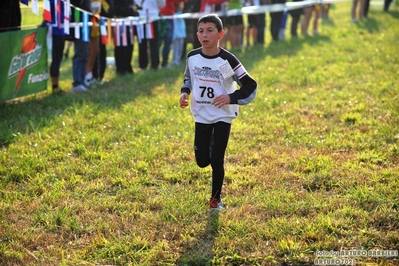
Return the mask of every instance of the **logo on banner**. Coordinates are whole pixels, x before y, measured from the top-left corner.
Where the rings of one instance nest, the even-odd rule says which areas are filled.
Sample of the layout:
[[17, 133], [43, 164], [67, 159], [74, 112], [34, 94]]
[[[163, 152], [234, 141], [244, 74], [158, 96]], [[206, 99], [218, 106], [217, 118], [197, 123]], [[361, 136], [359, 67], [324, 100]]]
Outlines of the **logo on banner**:
[[[9, 70], [8, 77], [10, 78], [18, 74], [19, 74], [17, 79], [16, 84], [14, 91], [14, 97], [18, 91], [21, 82], [28, 67], [31, 67], [39, 62], [42, 51], [42, 45], [38, 44], [36, 40], [37, 32], [34, 32], [25, 36], [22, 41], [21, 54], [17, 55], [12, 58]], [[48, 73], [43, 74], [39, 75], [41, 77], [37, 77], [33, 75], [29, 75], [29, 83], [32, 82], [32, 83], [48, 79]]]

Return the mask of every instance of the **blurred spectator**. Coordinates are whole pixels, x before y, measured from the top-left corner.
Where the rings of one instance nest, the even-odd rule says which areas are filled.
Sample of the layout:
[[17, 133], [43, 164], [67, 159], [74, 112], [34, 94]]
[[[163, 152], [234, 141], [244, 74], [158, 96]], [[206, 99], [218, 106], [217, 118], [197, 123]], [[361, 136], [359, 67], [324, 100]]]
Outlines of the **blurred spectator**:
[[308, 35], [308, 29], [309, 25], [312, 15], [312, 13], [314, 13], [313, 24], [312, 22], [313, 30], [313, 35], [317, 35], [319, 34], [318, 27], [318, 22], [321, 15], [321, 7], [320, 3], [315, 5], [306, 7], [303, 9], [304, 13], [304, 15], [301, 26], [301, 31], [303, 35]]
[[[196, 18], [187, 18], [185, 19], [186, 27], [186, 34], [185, 43], [183, 49], [182, 57], [185, 58], [187, 51], [187, 46], [190, 42], [194, 48], [192, 49], [199, 48], [201, 45], [197, 37], [197, 23], [198, 19]], [[185, 4], [184, 6], [183, 13], [195, 13], [200, 12], [201, 5], [201, 1], [197, 0], [188, 0]]]
[[392, 1], [393, 0], [384, 0], [384, 7], [383, 9], [386, 13], [387, 12], [389, 11], [389, 7]]
[[[162, 62], [161, 66], [163, 67], [167, 67], [168, 65], [169, 54], [171, 49], [173, 38], [174, 20], [169, 18], [170, 19], [165, 19], [166, 27], [165, 35], [162, 37], [161, 42], [163, 44], [162, 55]], [[166, 0], [166, 3], [165, 7], [159, 9], [162, 16], [173, 16], [175, 12], [175, 2], [185, 2], [188, 0]]]
[[[226, 45], [228, 41], [229, 43], [230, 41], [230, 47], [233, 48], [242, 46], [244, 26], [242, 13], [238, 15], [228, 16], [227, 21]], [[243, 3], [239, 0], [230, 0], [227, 4], [228, 10], [232, 10], [236, 9], [240, 10], [243, 6]]]
[[[74, 55], [72, 61], [73, 85], [72, 92], [84, 92], [88, 89], [84, 86], [84, 82], [86, 73], [86, 67], [88, 56], [88, 43], [81, 38], [74, 38]], [[71, 0], [71, 4], [87, 12], [90, 12], [91, 8], [90, 0]], [[83, 21], [82, 17], [84, 12], [79, 12], [81, 17], [80, 16], [79, 21]], [[74, 30], [72, 27], [70, 36], [74, 36]], [[72, 16], [71, 22], [74, 22], [74, 16]], [[72, 12], [75, 10], [73, 8]]]
[[152, 38], [147, 38], [147, 27], [143, 27], [144, 31], [143, 39], [139, 43], [139, 67], [142, 69], [147, 69], [149, 62], [149, 57], [151, 63], [150, 67], [154, 70], [158, 69], [160, 61], [159, 50], [159, 20], [152, 21], [151, 18], [159, 16], [159, 9], [157, 4], [157, 0], [136, 0], [136, 4], [142, 4], [142, 9], [139, 10], [139, 15], [141, 18], [145, 18], [147, 22], [152, 24], [153, 34]]
[[[290, 33], [292, 37], [297, 37], [298, 35], [297, 31], [299, 20], [300, 22], [300, 17], [303, 13], [303, 8], [296, 8], [298, 9], [293, 9], [289, 11], [289, 13], [292, 18], [291, 22]], [[299, 2], [303, 0], [301, 0], [293, 0], [293, 2]]]
[[[257, 43], [263, 45], [265, 42], [265, 37], [266, 19], [266, 13], [259, 13], [257, 19]], [[261, 6], [271, 4], [271, 0], [259, 0]]]
[[[200, 11], [202, 13], [209, 13], [222, 12], [223, 15], [220, 17], [225, 28], [226, 33], [227, 31], [227, 27], [226, 29], [227, 21], [227, 11], [228, 9], [227, 2], [231, 0], [201, 0]], [[220, 44], [221, 48], [226, 46], [226, 35], [228, 34], [225, 34], [223, 39], [221, 40]]]
[[[364, 14], [365, 0], [354, 0], [352, 1], [351, 14], [351, 18], [352, 22], [357, 22], [358, 20], [362, 20], [364, 16]], [[356, 13], [358, 13], [358, 18], [356, 17]]]
[[0, 32], [10, 31], [15, 30], [19, 30], [21, 25], [21, 18], [20, 1], [18, 0], [1, 0], [0, 3]]
[[370, 5], [370, 0], [363, 0], [365, 1], [364, 6], [364, 10], [363, 15], [366, 19], [367, 18]]
[[[172, 63], [175, 65], [179, 65], [181, 61], [183, 51], [184, 41], [186, 37], [186, 27], [184, 19], [175, 17], [174, 19], [173, 44], [173, 56]], [[175, 15], [181, 15], [184, 7], [184, 3], [182, 2], [178, 2], [180, 3], [175, 3], [176, 7], [176, 10]]]
[[66, 39], [66, 46], [64, 54], [65, 59], [68, 59], [69, 57], [70, 46], [71, 48], [73, 44], [73, 43], [74, 42]]
[[[246, 36], [247, 46], [255, 45], [257, 42], [257, 37], [258, 29], [257, 31], [258, 19], [258, 14], [248, 14], [247, 16], [248, 20], [248, 24], [246, 28]], [[245, 6], [258, 6], [260, 5], [259, 0], [246, 0], [245, 2]], [[252, 45], [251, 43], [252, 41]]]
[[[98, 81], [103, 82], [104, 80], [104, 75], [106, 68], [107, 47], [106, 46], [102, 41], [99, 41], [99, 51], [96, 58], [94, 62], [92, 73], [94, 78]], [[110, 12], [111, 7], [110, 6], [110, 2], [112, 1], [113, 3], [113, 0], [106, 0], [108, 1], [103, 2], [100, 15], [103, 18], [110, 18], [113, 16]], [[112, 32], [108, 32], [109, 35]], [[101, 30], [100, 33], [101, 35]]]
[[[121, 33], [121, 39], [122, 41], [123, 36], [123, 32], [127, 37], [127, 44], [128, 45], [124, 46], [121, 41], [121, 45], [116, 45], [114, 49], [114, 53], [116, 69], [117, 74], [124, 75], [133, 73], [132, 62], [134, 41], [129, 38], [132, 32], [130, 27], [126, 27], [124, 23], [119, 24], [119, 29]], [[112, 8], [112, 12], [116, 18], [123, 18], [131, 16], [139, 16], [138, 10], [142, 7], [141, 6], [135, 5], [132, 0], [119, 0], [114, 2]]]
[[284, 40], [285, 38], [285, 34], [286, 24], [288, 17], [288, 12], [289, 11], [285, 10], [283, 12], [283, 18], [282, 18], [280, 27], [278, 39], [280, 40]]
[[92, 23], [89, 42], [89, 52], [88, 59], [86, 67], [85, 86], [88, 87], [92, 86], [96, 81], [95, 77], [93, 75], [93, 68], [98, 54], [100, 50], [100, 31], [99, 24], [100, 14], [103, 9], [107, 11], [109, 10], [109, 6], [106, 0], [91, 0], [91, 12], [95, 15], [90, 18]]
[[[275, 41], [276, 41], [279, 39], [279, 35], [280, 29], [282, 22], [284, 14], [284, 11], [279, 11], [275, 12], [270, 12], [271, 21], [270, 30], [272, 36], [272, 40]], [[272, 0], [272, 4], [285, 4], [286, 2], [286, 0]]]
[[[324, 19], [328, 19], [329, 17], [329, 11], [331, 7], [332, 4], [328, 3], [329, 4], [323, 4], [322, 7], [322, 18]], [[368, 1], [369, 3], [369, 0], [365, 0]]]
[[57, 22], [56, 17], [56, 9], [57, 9], [55, 0], [49, 0], [50, 6], [51, 17], [52, 21], [49, 24], [52, 37], [52, 48], [51, 57], [50, 72], [52, 88], [52, 93], [59, 93], [63, 91], [59, 87], [59, 81], [60, 67], [63, 57], [63, 53], [65, 45], [65, 39], [66, 35], [64, 31], [64, 27], [58, 24], [59, 21], [64, 21], [64, 7], [63, 3], [59, 2], [58, 1], [59, 5], [61, 17]]

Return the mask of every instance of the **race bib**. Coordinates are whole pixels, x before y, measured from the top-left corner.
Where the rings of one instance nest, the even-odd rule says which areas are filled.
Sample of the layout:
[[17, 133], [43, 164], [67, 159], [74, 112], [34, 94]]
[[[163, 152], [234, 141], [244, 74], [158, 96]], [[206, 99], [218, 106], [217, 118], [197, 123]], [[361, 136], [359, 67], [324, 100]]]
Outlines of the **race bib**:
[[217, 84], [213, 84], [217, 86], [215, 86], [209, 87], [211, 86], [201, 86], [201, 85], [193, 89], [194, 99], [197, 105], [210, 105], [212, 104], [215, 97], [224, 93], [224, 90]]

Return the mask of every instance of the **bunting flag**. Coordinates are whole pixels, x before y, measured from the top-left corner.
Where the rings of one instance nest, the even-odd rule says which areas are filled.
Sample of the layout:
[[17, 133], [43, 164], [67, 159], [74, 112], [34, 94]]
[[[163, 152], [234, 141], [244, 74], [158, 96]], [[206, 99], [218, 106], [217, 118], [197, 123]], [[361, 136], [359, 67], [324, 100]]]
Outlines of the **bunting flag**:
[[71, 34], [70, 33], [70, 0], [64, 0], [64, 33], [67, 35]]
[[101, 42], [103, 44], [107, 44], [108, 42], [107, 31], [105, 23], [105, 19], [101, 17], [100, 20], [100, 26]]
[[152, 39], [154, 38], [154, 34], [153, 25], [152, 21], [150, 21], [149, 11], [150, 10], [146, 9], [146, 18], [147, 16], [145, 27], [146, 27], [145, 30], [145, 38], [148, 39]]
[[89, 28], [88, 24], [89, 18], [89, 14], [86, 12], [82, 12], [83, 16], [82, 17], [83, 22], [82, 31], [82, 40], [86, 42], [89, 42]]
[[79, 10], [75, 8], [74, 11], [74, 19], [75, 23], [74, 30], [75, 28], [74, 33], [75, 40], [76, 39], [80, 39], [80, 29], [79, 25], [80, 19], [80, 12]]
[[115, 22], [115, 26], [114, 33], [115, 31], [115, 36], [114, 41], [115, 39], [115, 44], [113, 45], [118, 46], [122, 45], [120, 43], [120, 37], [119, 26], [119, 22], [117, 19]]
[[43, 0], [43, 17], [44, 21], [51, 22], [52, 20], [51, 15], [50, 4], [49, 0]]
[[154, 23], [150, 22], [145, 25], [146, 27], [146, 34], [145, 38], [148, 39], [153, 39], [154, 37], [154, 33], [153, 24]]
[[55, 3], [55, 18], [56, 16], [55, 22], [58, 28], [60, 29], [62, 28], [61, 17], [61, 0], [55, 0], [54, 5]]
[[130, 26], [129, 24], [130, 30], [130, 40], [133, 45], [134, 41], [134, 25], [133, 20], [130, 20]]
[[141, 43], [143, 38], [143, 24], [139, 23], [136, 26], [137, 34], [138, 42]]
[[38, 0], [32, 0], [32, 11], [34, 14], [39, 15], [39, 9]]
[[108, 43], [112, 43], [113, 42], [112, 29], [111, 23], [112, 25], [111, 19], [108, 19], [107, 22], [107, 32], [109, 33], [108, 36]]
[[122, 44], [123, 46], [127, 46], [128, 45], [127, 40], [127, 35], [126, 20], [123, 20], [122, 25]]
[[21, 0], [20, 2], [28, 6], [28, 0]]
[[91, 16], [91, 26], [92, 24], [91, 29], [90, 36], [93, 37], [99, 37], [100, 35], [100, 28], [98, 19], [94, 16]]
[[281, 21], [281, 26], [280, 28], [284, 30], [286, 28], [286, 24], [288, 15], [288, 11], [286, 9], [283, 14], [283, 17]]

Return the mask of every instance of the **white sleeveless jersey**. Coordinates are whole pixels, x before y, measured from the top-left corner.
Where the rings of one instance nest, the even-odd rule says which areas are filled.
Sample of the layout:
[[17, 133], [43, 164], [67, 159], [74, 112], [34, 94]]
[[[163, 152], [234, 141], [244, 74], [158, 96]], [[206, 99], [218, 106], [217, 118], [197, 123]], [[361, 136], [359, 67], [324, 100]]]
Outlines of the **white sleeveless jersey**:
[[[191, 110], [196, 122], [207, 124], [220, 122], [232, 123], [232, 120], [238, 116], [239, 108], [238, 104], [247, 104], [255, 97], [257, 86], [256, 82], [248, 75], [245, 69], [236, 57], [226, 50], [222, 49], [218, 55], [212, 56], [207, 56], [202, 53], [200, 48], [190, 51], [187, 57], [187, 63], [185, 73], [185, 82], [182, 88], [182, 92], [191, 93]], [[230, 96], [231, 104], [219, 108], [213, 105], [214, 98], [225, 93]], [[237, 90], [237, 84], [241, 86], [241, 90]]]

